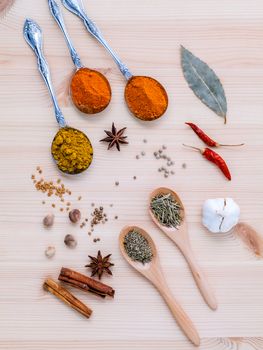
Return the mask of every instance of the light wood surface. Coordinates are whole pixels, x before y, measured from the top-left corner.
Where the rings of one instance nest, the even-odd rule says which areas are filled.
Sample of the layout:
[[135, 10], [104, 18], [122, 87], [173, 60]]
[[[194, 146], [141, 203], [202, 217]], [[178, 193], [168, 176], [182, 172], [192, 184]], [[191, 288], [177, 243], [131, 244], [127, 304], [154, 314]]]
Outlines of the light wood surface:
[[[263, 349], [263, 295], [262, 260], [257, 258], [230, 234], [211, 235], [201, 225], [200, 215], [203, 202], [209, 197], [233, 197], [241, 207], [241, 218], [263, 234], [263, 203], [262, 199], [263, 151], [263, 0], [84, 0], [88, 12], [100, 27], [112, 46], [135, 74], [145, 74], [157, 78], [167, 89], [170, 100], [168, 111], [163, 118], [150, 124], [141, 123], [130, 115], [124, 103], [123, 93], [125, 83], [111, 58], [88, 34], [77, 17], [63, 10], [68, 29], [85, 65], [105, 73], [111, 84], [113, 96], [110, 106], [100, 116], [86, 117], [73, 108], [68, 96], [68, 81], [74, 70], [62, 34], [49, 13], [46, 0], [17, 0], [14, 5], [0, 20], [0, 150], [1, 154], [0, 209], [1, 231], [0, 254], [0, 349], [48, 350], [105, 349], [166, 349], [189, 350], [194, 348], [185, 338], [156, 290], [124, 261], [118, 249], [118, 235], [123, 226], [135, 223], [148, 231], [157, 244], [165, 277], [170, 288], [195, 325], [201, 337], [201, 349], [237, 349], [242, 350]], [[34, 18], [44, 30], [44, 50], [50, 65], [59, 100], [69, 124], [87, 132], [95, 148], [94, 163], [85, 175], [75, 178], [62, 178], [73, 191], [71, 203], [82, 210], [84, 217], [90, 213], [92, 202], [103, 205], [110, 219], [107, 224], [96, 227], [94, 236], [102, 240], [95, 245], [85, 229], [70, 226], [65, 214], [51, 208], [52, 198], [44, 205], [40, 204], [45, 197], [34, 189], [30, 178], [36, 166], [42, 165], [45, 179], [55, 180], [59, 175], [50, 155], [50, 143], [57, 129], [50, 98], [37, 69], [35, 57], [21, 35], [25, 17]], [[163, 235], [150, 219], [147, 209], [148, 197], [152, 190], [161, 186], [173, 188], [180, 196], [186, 208], [192, 247], [215, 292], [219, 307], [216, 312], [209, 309], [198, 291], [185, 261], [173, 243]], [[116, 289], [115, 300], [101, 300], [74, 290], [74, 294], [94, 310], [92, 317], [86, 320], [41, 289], [45, 278], [56, 278], [62, 265], [85, 273], [89, 255], [95, 255], [99, 248], [103, 254], [113, 253], [114, 276], [102, 280]], [[187, 86], [180, 67], [179, 49], [180, 43], [210, 65], [220, 77], [225, 88], [228, 102], [228, 124], [226, 125], [197, 99]], [[202, 145], [192, 131], [184, 125], [185, 121], [196, 122], [221, 143], [247, 143], [242, 149], [223, 149], [219, 151], [229, 164], [233, 177], [231, 182], [226, 181], [220, 172], [196, 153], [182, 147], [182, 143]], [[118, 128], [126, 126], [130, 144], [120, 151], [106, 151], [106, 145], [98, 142], [114, 120]], [[166, 179], [156, 170], [163, 164], [152, 155], [163, 144], [167, 145], [167, 152], [175, 161], [175, 175]], [[44, 214], [53, 210], [56, 216], [54, 228], [46, 231], [41, 224]], [[77, 249], [71, 250], [64, 246], [63, 240], [66, 233], [75, 234], [78, 240]], [[57, 255], [51, 260], [45, 259], [44, 250], [49, 245], [56, 245]], [[146, 153], [145, 157], [135, 158], [142, 150]], [[76, 200], [79, 195], [83, 197], [82, 201]]]

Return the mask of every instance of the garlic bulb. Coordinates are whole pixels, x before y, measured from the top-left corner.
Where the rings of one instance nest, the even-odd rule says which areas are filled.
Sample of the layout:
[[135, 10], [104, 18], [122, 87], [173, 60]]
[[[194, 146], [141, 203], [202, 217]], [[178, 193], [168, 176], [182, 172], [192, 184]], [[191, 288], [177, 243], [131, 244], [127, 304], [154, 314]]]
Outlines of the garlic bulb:
[[210, 232], [217, 233], [221, 232], [224, 233], [229, 231], [238, 223], [240, 214], [240, 209], [236, 202], [231, 198], [217, 198], [215, 199], [210, 199], [206, 200], [203, 206], [203, 216], [202, 220], [203, 224]]

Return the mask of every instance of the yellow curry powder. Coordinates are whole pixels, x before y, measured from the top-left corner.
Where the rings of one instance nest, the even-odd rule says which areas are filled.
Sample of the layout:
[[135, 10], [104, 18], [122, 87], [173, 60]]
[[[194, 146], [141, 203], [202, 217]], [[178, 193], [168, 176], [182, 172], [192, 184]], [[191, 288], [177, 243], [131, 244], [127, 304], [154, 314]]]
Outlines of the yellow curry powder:
[[156, 80], [150, 77], [142, 76], [133, 76], [128, 82], [126, 86], [125, 93], [125, 98], [128, 106], [131, 112], [138, 118], [146, 121], [150, 121], [158, 118], [162, 116], [165, 112], [167, 108], [168, 104], [168, 97], [166, 92], [163, 86]]
[[111, 99], [111, 90], [110, 85], [107, 79], [100, 72], [96, 71], [86, 68], [80, 68], [74, 75], [71, 81], [71, 95], [73, 102], [78, 109], [83, 112], [89, 114], [93, 114], [98, 113], [105, 109], [108, 105]]
[[57, 163], [58, 168], [63, 172], [70, 174], [80, 173], [88, 168], [92, 161], [93, 155], [93, 149], [91, 144], [89, 140], [85, 134], [78, 130], [72, 128], [66, 127], [60, 129], [53, 139], [51, 152], [54, 158]]

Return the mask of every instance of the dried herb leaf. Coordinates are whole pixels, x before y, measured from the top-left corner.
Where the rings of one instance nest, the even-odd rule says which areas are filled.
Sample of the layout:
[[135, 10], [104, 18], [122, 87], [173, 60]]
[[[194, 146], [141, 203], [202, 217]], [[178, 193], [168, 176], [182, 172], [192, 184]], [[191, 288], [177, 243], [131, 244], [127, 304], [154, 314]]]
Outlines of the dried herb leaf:
[[218, 115], [224, 118], [226, 124], [227, 103], [224, 90], [222, 85], [219, 79], [214, 72], [208, 65], [182, 46], [181, 47], [181, 62], [184, 76], [189, 86], [200, 100]]

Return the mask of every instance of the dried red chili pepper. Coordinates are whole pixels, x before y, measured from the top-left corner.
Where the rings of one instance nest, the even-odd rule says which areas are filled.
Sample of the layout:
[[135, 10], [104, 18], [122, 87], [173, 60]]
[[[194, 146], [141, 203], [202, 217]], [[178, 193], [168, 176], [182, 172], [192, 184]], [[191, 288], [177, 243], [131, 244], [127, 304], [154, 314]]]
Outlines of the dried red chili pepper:
[[209, 161], [215, 164], [221, 171], [228, 180], [231, 181], [231, 175], [228, 167], [226, 163], [222, 157], [219, 154], [212, 150], [208, 148], [202, 149], [196, 148], [198, 147], [189, 146], [184, 144], [184, 146], [189, 147], [193, 149], [197, 150]]
[[190, 122], [186, 122], [185, 124], [189, 125], [192, 129], [202, 141], [206, 144], [211, 147], [229, 146], [243, 146], [244, 144], [245, 143], [239, 144], [220, 144], [212, 139], [201, 129], [195, 124]]

